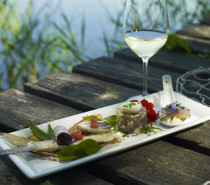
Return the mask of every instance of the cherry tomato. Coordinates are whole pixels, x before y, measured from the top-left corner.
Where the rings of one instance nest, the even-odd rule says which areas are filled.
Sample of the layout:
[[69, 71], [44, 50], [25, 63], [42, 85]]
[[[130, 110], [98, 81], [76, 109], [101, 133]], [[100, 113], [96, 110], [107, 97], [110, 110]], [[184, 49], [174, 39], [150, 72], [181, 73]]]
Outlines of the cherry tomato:
[[90, 127], [93, 128], [97, 128], [97, 122], [99, 122], [95, 119], [93, 117], [90, 121]]
[[71, 135], [73, 139], [78, 140], [82, 139], [82, 131], [80, 130], [76, 130], [78, 131], [73, 132]]
[[154, 104], [149, 102], [146, 107], [148, 109], [153, 109], [154, 108]]
[[149, 102], [145, 99], [144, 98], [141, 102], [142, 106], [146, 107]]

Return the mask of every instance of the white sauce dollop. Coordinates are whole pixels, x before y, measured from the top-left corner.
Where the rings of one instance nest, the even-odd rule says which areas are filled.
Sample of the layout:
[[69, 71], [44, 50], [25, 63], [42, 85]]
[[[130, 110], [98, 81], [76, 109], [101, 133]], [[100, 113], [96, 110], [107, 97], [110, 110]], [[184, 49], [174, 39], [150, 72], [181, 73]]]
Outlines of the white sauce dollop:
[[140, 102], [139, 103], [137, 102], [127, 102], [123, 104], [122, 103], [121, 107], [123, 111], [123, 112], [130, 113], [135, 113], [139, 112], [142, 108], [142, 106]]

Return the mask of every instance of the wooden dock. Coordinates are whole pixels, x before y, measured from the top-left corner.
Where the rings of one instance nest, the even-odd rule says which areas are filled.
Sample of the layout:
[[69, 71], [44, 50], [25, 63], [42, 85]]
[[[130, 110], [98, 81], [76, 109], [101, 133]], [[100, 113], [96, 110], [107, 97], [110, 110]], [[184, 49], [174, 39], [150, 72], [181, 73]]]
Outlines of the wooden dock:
[[[106, 106], [121, 102], [134, 95], [139, 95], [142, 88], [142, 61], [132, 52], [127, 48], [122, 50], [115, 52], [113, 57], [101, 57], [80, 65], [75, 66], [72, 73], [62, 72], [51, 74], [43, 78], [33, 82], [26, 83], [24, 86], [24, 91], [13, 89], [0, 93], [0, 132], [8, 132], [22, 129], [27, 127], [30, 120], [36, 124], [40, 124]], [[149, 184], [162, 185], [166, 184], [181, 185], [200, 185], [205, 183], [210, 180], [210, 120], [195, 127], [128, 150], [102, 159], [35, 180], [31, 180], [24, 176], [21, 171], [17, 168], [7, 156], [0, 156], [0, 184], [5, 185], [43, 184], [46, 180], [55, 185], [62, 184], [102, 185], [109, 184], [132, 185]], [[176, 83], [176, 79], [183, 74], [199, 67], [210, 68], [210, 59], [198, 55], [210, 54], [210, 21], [207, 19], [197, 25], [190, 25], [184, 29], [177, 31], [179, 35], [192, 40], [191, 49], [193, 53], [189, 54], [184, 52], [171, 51], [171, 52], [163, 50], [159, 52], [153, 57], [149, 61], [148, 81], [149, 93], [153, 93], [162, 90], [162, 75], [169, 74], [172, 76], [174, 90]], [[210, 80], [210, 73], [207, 79]]]

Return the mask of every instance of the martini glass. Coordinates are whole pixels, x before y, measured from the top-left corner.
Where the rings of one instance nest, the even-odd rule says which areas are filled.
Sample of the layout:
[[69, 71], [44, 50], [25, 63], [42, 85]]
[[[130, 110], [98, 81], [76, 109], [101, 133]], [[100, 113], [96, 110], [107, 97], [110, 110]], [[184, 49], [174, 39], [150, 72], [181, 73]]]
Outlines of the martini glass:
[[166, 0], [127, 0], [124, 14], [123, 29], [123, 36], [126, 43], [133, 52], [142, 59], [143, 63], [143, 88], [142, 95], [135, 97], [129, 99], [135, 99], [141, 96], [145, 96], [148, 94], [147, 89], [147, 76], [148, 60], [160, 50], [165, 44], [167, 40], [169, 32], [169, 25], [167, 9]]

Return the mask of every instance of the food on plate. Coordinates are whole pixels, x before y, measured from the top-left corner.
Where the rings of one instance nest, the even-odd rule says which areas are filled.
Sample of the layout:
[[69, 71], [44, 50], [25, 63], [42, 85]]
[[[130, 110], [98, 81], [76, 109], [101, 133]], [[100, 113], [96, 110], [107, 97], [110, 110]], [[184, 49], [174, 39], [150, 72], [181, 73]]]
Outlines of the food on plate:
[[175, 102], [167, 105], [160, 110], [158, 114], [160, 121], [170, 124], [175, 124], [184, 122], [186, 119], [191, 117], [190, 109], [187, 107], [182, 105], [182, 103]]
[[111, 130], [111, 128], [108, 122], [106, 121], [99, 121], [93, 118], [92, 117], [91, 121], [83, 122], [82, 123], [77, 125], [77, 129], [81, 130], [84, 133], [94, 133], [92, 134], [103, 133], [110, 132]]
[[54, 152], [54, 151], [62, 149], [65, 146], [61, 145], [58, 145], [56, 141], [54, 140], [48, 140], [37, 142], [38, 141], [33, 141], [24, 137], [13, 135], [14, 134], [1, 133], [0, 136], [1, 139], [5, 139], [3, 140], [10, 144], [11, 148], [12, 149], [2, 150], [0, 153], [2, 155], [4, 154], [17, 153], [29, 151], [39, 151], [39, 152], [43, 151]]
[[61, 126], [56, 126], [53, 131], [58, 145], [70, 145], [72, 140], [72, 138], [68, 131], [65, 127]]
[[33, 125], [30, 121], [29, 126], [31, 131], [31, 135], [27, 138], [11, 134], [3, 133], [0, 134], [0, 138], [9, 143], [10, 149], [0, 151], [0, 155], [6, 154], [19, 153], [29, 151], [41, 154], [47, 156], [52, 156], [62, 160], [72, 160], [87, 156], [93, 154], [97, 152], [103, 147], [108, 144], [121, 143], [121, 137], [115, 132], [132, 133], [150, 133], [156, 128], [152, 126], [152, 122], [154, 122], [157, 118], [156, 112], [154, 110], [154, 105], [146, 100], [145, 99], [141, 101], [135, 100], [124, 103], [121, 107], [117, 109], [117, 115], [113, 115], [103, 120], [101, 114], [92, 115], [83, 117], [83, 119], [69, 128], [64, 127], [59, 125], [54, 128], [53, 129], [49, 123], [47, 132], [45, 132], [35, 125]]
[[82, 123], [78, 124], [77, 125], [77, 129], [82, 131], [83, 135], [83, 140], [90, 139], [92, 139], [96, 141], [97, 142], [101, 143], [108, 142], [113, 140], [115, 136], [108, 122], [106, 121], [98, 121], [97, 119], [93, 118], [89, 120], [91, 121], [80, 122]]
[[68, 130], [62, 126], [56, 126], [53, 130], [49, 123], [48, 129], [48, 133], [46, 133], [36, 126], [31, 123], [29, 123], [32, 135], [27, 138], [11, 134], [3, 133], [0, 134], [0, 138], [10, 144], [11, 148], [9, 149], [0, 151], [1, 156], [5, 154], [19, 153], [28, 151], [32, 151], [46, 156], [51, 156], [56, 157], [60, 159], [67, 160], [71, 160], [87, 156], [95, 153], [99, 151], [104, 145], [108, 144], [117, 143], [121, 142], [120, 137], [116, 136], [109, 125], [107, 121], [102, 121], [102, 115], [85, 116], [83, 119]]
[[124, 133], [133, 133], [137, 134], [142, 132], [146, 129], [148, 129], [149, 124], [157, 120], [157, 116], [155, 110], [153, 109], [154, 107], [154, 105], [146, 100], [144, 98], [142, 101], [134, 100], [129, 101], [131, 102], [126, 102], [121, 105], [117, 110], [116, 112], [117, 114], [117, 124], [118, 130]]

